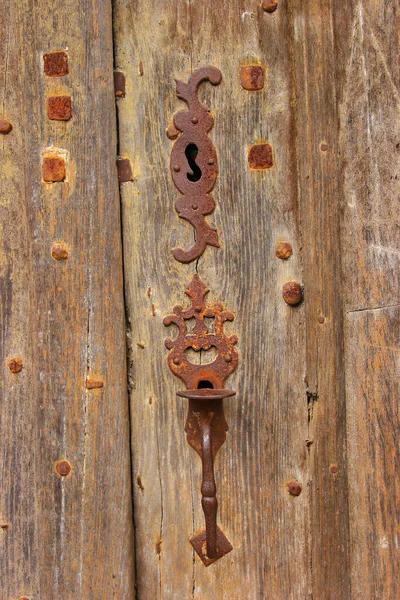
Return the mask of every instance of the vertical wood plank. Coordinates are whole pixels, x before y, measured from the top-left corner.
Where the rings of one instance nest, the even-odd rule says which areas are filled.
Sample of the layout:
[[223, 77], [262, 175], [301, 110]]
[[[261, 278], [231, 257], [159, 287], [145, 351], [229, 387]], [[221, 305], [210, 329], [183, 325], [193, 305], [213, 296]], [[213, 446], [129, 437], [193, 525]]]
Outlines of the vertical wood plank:
[[[335, 61], [332, 4], [329, 0], [312, 0], [306, 3], [291, 2], [297, 99], [297, 148], [299, 175], [299, 192], [303, 249], [307, 340], [307, 389], [309, 409], [309, 437], [313, 442], [310, 448], [310, 554], [313, 597], [346, 600], [351, 597], [349, 566], [349, 526], [347, 484], [346, 440], [346, 412], [344, 371], [342, 306], [341, 295], [340, 213], [338, 177], [339, 142], [338, 133], [338, 108], [336, 102], [336, 86], [340, 87], [341, 82], [335, 80]], [[336, 473], [331, 472], [331, 466], [338, 469]]]
[[[0, 436], [1, 468], [0, 519], [1, 594], [7, 600], [25, 595], [31, 598], [132, 598], [134, 593], [128, 406], [127, 402], [122, 270], [118, 188], [115, 164], [116, 143], [112, 78], [112, 47], [111, 2], [79, 2], [68, 0], [59, 6], [43, 0], [37, 2], [1, 3], [3, 25], [0, 46], [0, 114], [12, 123], [12, 133], [1, 137], [1, 304], [1, 405]], [[66, 158], [66, 176], [63, 182], [47, 183], [42, 180], [42, 157], [48, 153]], [[66, 122], [49, 120], [46, 108], [47, 98], [66, 94], [72, 97], [72, 118]], [[69, 73], [59, 77], [48, 77], [43, 70], [43, 54], [60, 50], [68, 54]], [[21, 373], [12, 373], [7, 366], [7, 358], [20, 357], [24, 365]], [[64, 244], [68, 257], [57, 261], [51, 254], [54, 244]], [[61, 477], [55, 470], [59, 460], [69, 461], [71, 472]], [[88, 378], [103, 387], [87, 388]]]
[[398, 533], [399, 521], [397, 473], [399, 417], [398, 412], [399, 382], [398, 359], [400, 326], [399, 315], [399, 244], [398, 209], [400, 157], [398, 31], [399, 9], [394, 3], [368, 2], [349, 2], [344, 13], [334, 10], [338, 75], [342, 82], [338, 92], [340, 111], [340, 147], [342, 159], [341, 181], [343, 188], [341, 237], [342, 247], [343, 281], [342, 291], [345, 314], [345, 334], [347, 422], [351, 548], [352, 598], [394, 599], [398, 597], [399, 578]]
[[[282, 284], [289, 279], [302, 280], [298, 223], [295, 147], [294, 91], [291, 64], [289, 14], [285, 6], [273, 16], [263, 12], [258, 1], [205, 4], [197, 2], [169, 2], [153, 7], [144, 2], [116, 1], [115, 6], [116, 68], [127, 73], [127, 95], [119, 101], [120, 155], [131, 159], [134, 181], [122, 184], [124, 247], [128, 308], [131, 325], [131, 385], [133, 474], [135, 481], [135, 520], [139, 598], [146, 599], [207, 598], [284, 600], [307, 596], [308, 582], [306, 547], [308, 504], [306, 437], [308, 432], [305, 375], [304, 307], [287, 307], [282, 298]], [[216, 468], [221, 527], [234, 546], [233, 552], [207, 569], [192, 554], [188, 540], [193, 531], [204, 527], [200, 501], [200, 459], [187, 445], [183, 429], [187, 405], [174, 394], [181, 384], [169, 372], [163, 340], [169, 333], [162, 327], [162, 318], [177, 303], [185, 304], [185, 288], [196, 270], [211, 289], [209, 299], [221, 301], [237, 315], [229, 330], [239, 335], [240, 366], [228, 385], [238, 390], [238, 396], [225, 404], [230, 429], [225, 446], [219, 451]], [[173, 246], [189, 247], [194, 230], [179, 219], [172, 206], [178, 194], [168, 173], [171, 144], [164, 134], [175, 112], [185, 107], [176, 99], [174, 78], [186, 80], [194, 69], [209, 63], [221, 69], [224, 81], [215, 89], [205, 83], [199, 94], [216, 119], [211, 135], [218, 152], [220, 173], [213, 193], [218, 207], [209, 220], [219, 231], [222, 249], [208, 248], [198, 264], [180, 265], [171, 256]], [[249, 147], [260, 140], [272, 144], [275, 164], [269, 171], [250, 171], [246, 160]], [[246, 92], [240, 85], [240, 66], [255, 63], [265, 66], [266, 86], [261, 92]], [[278, 241], [289, 241], [295, 251], [287, 263], [276, 258], [275, 249]], [[301, 496], [290, 497], [285, 484], [294, 478], [304, 486]]]

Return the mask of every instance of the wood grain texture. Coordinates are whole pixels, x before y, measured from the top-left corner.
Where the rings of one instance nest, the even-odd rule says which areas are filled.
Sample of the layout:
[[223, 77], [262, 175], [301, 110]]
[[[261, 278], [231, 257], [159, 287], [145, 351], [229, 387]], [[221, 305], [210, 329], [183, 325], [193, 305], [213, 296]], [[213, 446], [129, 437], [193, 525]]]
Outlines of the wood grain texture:
[[[80, 599], [133, 598], [134, 592], [128, 406], [127, 402], [122, 270], [118, 188], [115, 160], [115, 111], [113, 94], [111, 4], [105, 1], [84, 3], [68, 0], [59, 6], [44, 0], [37, 2], [1, 2], [2, 34], [0, 41], [0, 104], [2, 115], [11, 121], [14, 130], [1, 138], [1, 247], [0, 262], [1, 290], [0, 519], [4, 526], [0, 530], [0, 600], [10, 600], [25, 595], [35, 600], [51, 598]], [[48, 147], [60, 149], [67, 160], [66, 182], [49, 184], [42, 182], [42, 155]], [[52, 79], [43, 74], [43, 53], [55, 50], [68, 50], [69, 75]], [[48, 120], [45, 103], [49, 95], [72, 95], [72, 119], [66, 123]], [[64, 242], [69, 258], [57, 261], [51, 256], [54, 242]], [[67, 459], [73, 468], [69, 475], [61, 478], [55, 471], [56, 460]], [[22, 357], [23, 370], [15, 375], [7, 368], [7, 359], [14, 356]], [[86, 378], [104, 382], [103, 388], [86, 390]]]
[[[135, 491], [135, 524], [137, 553], [138, 595], [141, 600], [188, 598], [291, 600], [306, 597], [310, 582], [306, 548], [308, 520], [307, 453], [305, 442], [308, 432], [305, 375], [304, 307], [287, 307], [282, 298], [282, 284], [289, 279], [302, 280], [298, 227], [293, 76], [291, 68], [289, 13], [285, 5], [273, 18], [261, 10], [258, 2], [205, 3], [180, 1], [154, 5], [120, 0], [115, 5], [116, 68], [127, 73], [126, 97], [119, 102], [120, 155], [131, 159], [135, 181], [122, 185], [124, 247], [128, 308], [131, 325], [131, 389], [133, 477], [138, 482]], [[174, 395], [181, 384], [168, 370], [163, 340], [171, 333], [163, 328], [162, 319], [178, 303], [185, 304], [185, 289], [196, 269], [210, 289], [210, 302], [217, 299], [236, 314], [236, 321], [226, 329], [239, 335], [240, 364], [227, 386], [237, 389], [237, 397], [224, 403], [230, 430], [225, 444], [218, 453], [216, 471], [219, 503], [219, 524], [235, 548], [232, 553], [206, 569], [194, 555], [188, 541], [193, 531], [204, 528], [200, 500], [200, 461], [185, 439], [183, 428], [188, 404]], [[176, 97], [174, 79], [186, 80], [192, 71], [208, 63], [221, 69], [224, 82], [214, 88], [205, 83], [199, 94], [216, 119], [211, 135], [219, 156], [220, 173], [213, 193], [218, 207], [208, 221], [218, 228], [222, 249], [208, 248], [196, 267], [175, 262], [170, 251], [175, 246], [189, 247], [193, 238], [193, 228], [178, 219], [173, 204], [178, 194], [168, 173], [171, 142], [164, 134], [175, 112], [185, 107]], [[266, 171], [250, 171], [247, 164], [248, 147], [259, 141], [268, 141], [273, 149], [275, 167]], [[261, 92], [247, 92], [240, 85], [240, 66], [253, 62], [264, 64], [268, 83]], [[275, 258], [276, 244], [281, 241], [290, 241], [295, 251], [287, 263]], [[304, 490], [298, 498], [289, 496], [285, 484], [293, 478], [300, 481]]]
[[350, 513], [352, 598], [395, 599], [399, 594], [400, 576], [399, 543], [398, 434], [400, 425], [398, 408], [399, 388], [399, 369], [398, 358], [400, 338], [399, 293], [399, 178], [400, 162], [399, 89], [399, 8], [396, 3], [374, 2], [349, 2], [344, 12], [334, 10], [338, 77], [344, 82], [337, 90], [340, 112], [341, 183], [343, 187], [341, 230], [341, 252], [343, 268], [342, 291], [344, 305], [348, 467]]

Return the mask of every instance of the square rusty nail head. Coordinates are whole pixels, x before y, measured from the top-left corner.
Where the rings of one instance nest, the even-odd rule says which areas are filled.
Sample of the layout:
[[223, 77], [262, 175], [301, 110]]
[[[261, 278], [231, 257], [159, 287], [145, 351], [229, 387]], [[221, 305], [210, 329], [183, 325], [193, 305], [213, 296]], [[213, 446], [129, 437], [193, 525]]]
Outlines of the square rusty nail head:
[[119, 183], [123, 183], [134, 180], [131, 165], [129, 159], [125, 158], [117, 159], [117, 167], [118, 173]]
[[50, 96], [47, 101], [47, 110], [48, 118], [52, 120], [64, 121], [68, 121], [71, 117], [72, 113], [72, 102], [70, 96]]
[[44, 62], [44, 71], [47, 76], [52, 77], [59, 77], [67, 75], [69, 73], [68, 62], [68, 54], [64, 51], [57, 51], [44, 54], [43, 58]]
[[271, 168], [273, 165], [273, 159], [272, 148], [270, 144], [266, 143], [256, 144], [251, 147], [248, 154], [248, 162], [251, 169], [258, 170]]
[[241, 68], [240, 77], [241, 81], [241, 85], [245, 90], [252, 91], [257, 91], [263, 89], [264, 85], [264, 68], [259, 65], [249, 65]]
[[64, 158], [57, 156], [45, 156], [43, 159], [43, 178], [45, 182], [61, 182], [65, 180], [66, 174], [66, 169], [65, 162]]
[[206, 567], [210, 565], [220, 558], [229, 553], [233, 548], [229, 541], [219, 527], [217, 527], [217, 554], [215, 558], [209, 558], [206, 554], [206, 532], [205, 530], [190, 539], [190, 542], [203, 563]]
[[126, 94], [126, 78], [124, 73], [119, 71], [115, 71], [114, 74], [114, 86], [115, 94], [116, 98], [124, 98]]

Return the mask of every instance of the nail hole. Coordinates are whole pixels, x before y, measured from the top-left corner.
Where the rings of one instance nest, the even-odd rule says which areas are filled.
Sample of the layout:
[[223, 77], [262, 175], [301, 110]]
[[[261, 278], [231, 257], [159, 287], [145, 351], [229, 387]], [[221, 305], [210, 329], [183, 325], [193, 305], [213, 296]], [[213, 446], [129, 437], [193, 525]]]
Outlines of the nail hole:
[[208, 380], [199, 380], [197, 388], [200, 389], [213, 389], [213, 384]]
[[188, 161], [189, 167], [192, 172], [187, 174], [188, 181], [195, 182], [199, 181], [202, 175], [202, 171], [195, 161], [198, 155], [198, 147], [194, 144], [188, 144], [185, 150], [185, 155]]

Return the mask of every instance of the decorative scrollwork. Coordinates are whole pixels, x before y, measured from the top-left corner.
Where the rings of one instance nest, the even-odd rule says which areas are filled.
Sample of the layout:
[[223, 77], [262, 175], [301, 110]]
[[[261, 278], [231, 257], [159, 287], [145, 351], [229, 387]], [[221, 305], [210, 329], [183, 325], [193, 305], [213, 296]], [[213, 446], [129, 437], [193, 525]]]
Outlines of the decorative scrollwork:
[[[174, 340], [168, 339], [165, 342], [166, 347], [171, 350], [167, 361], [172, 372], [186, 384], [187, 389], [197, 389], [201, 382], [209, 382], [211, 387], [215, 389], [222, 389], [225, 379], [236, 369], [238, 362], [238, 353], [234, 346], [238, 340], [237, 335], [227, 336], [223, 329], [225, 321], [234, 321], [234, 314], [224, 309], [220, 302], [208, 307], [205, 304], [205, 297], [209, 290], [196, 273], [185, 293], [191, 298], [192, 306], [186, 309], [179, 305], [175, 306], [173, 310], [174, 314], [166, 316], [163, 321], [165, 325], [175, 324], [178, 328], [178, 335]], [[189, 361], [185, 352], [188, 348], [195, 351], [208, 350], [212, 347], [216, 348], [218, 354], [211, 364], [194, 364]], [[209, 332], [205, 321], [205, 317], [215, 318], [215, 325], [214, 332]], [[196, 320], [192, 332], [188, 332], [186, 321], [193, 318]]]
[[207, 135], [213, 126], [214, 120], [208, 108], [199, 102], [197, 95], [198, 89], [201, 83], [208, 80], [213, 85], [218, 85], [222, 79], [221, 72], [215, 67], [207, 66], [198, 69], [191, 75], [187, 83], [176, 80], [176, 95], [187, 104], [189, 110], [176, 113], [173, 120], [176, 128], [180, 133], [172, 149], [171, 156], [171, 171], [174, 184], [183, 195], [176, 200], [175, 206], [180, 218], [185, 219], [195, 228], [196, 242], [189, 251], [178, 247], [172, 250], [174, 258], [180, 262], [187, 263], [199, 258], [203, 253], [207, 245], [219, 247], [218, 235], [217, 230], [211, 227], [205, 220], [205, 216], [211, 214], [215, 207], [215, 201], [209, 194], [213, 189], [218, 173], [218, 166], [216, 150]]

